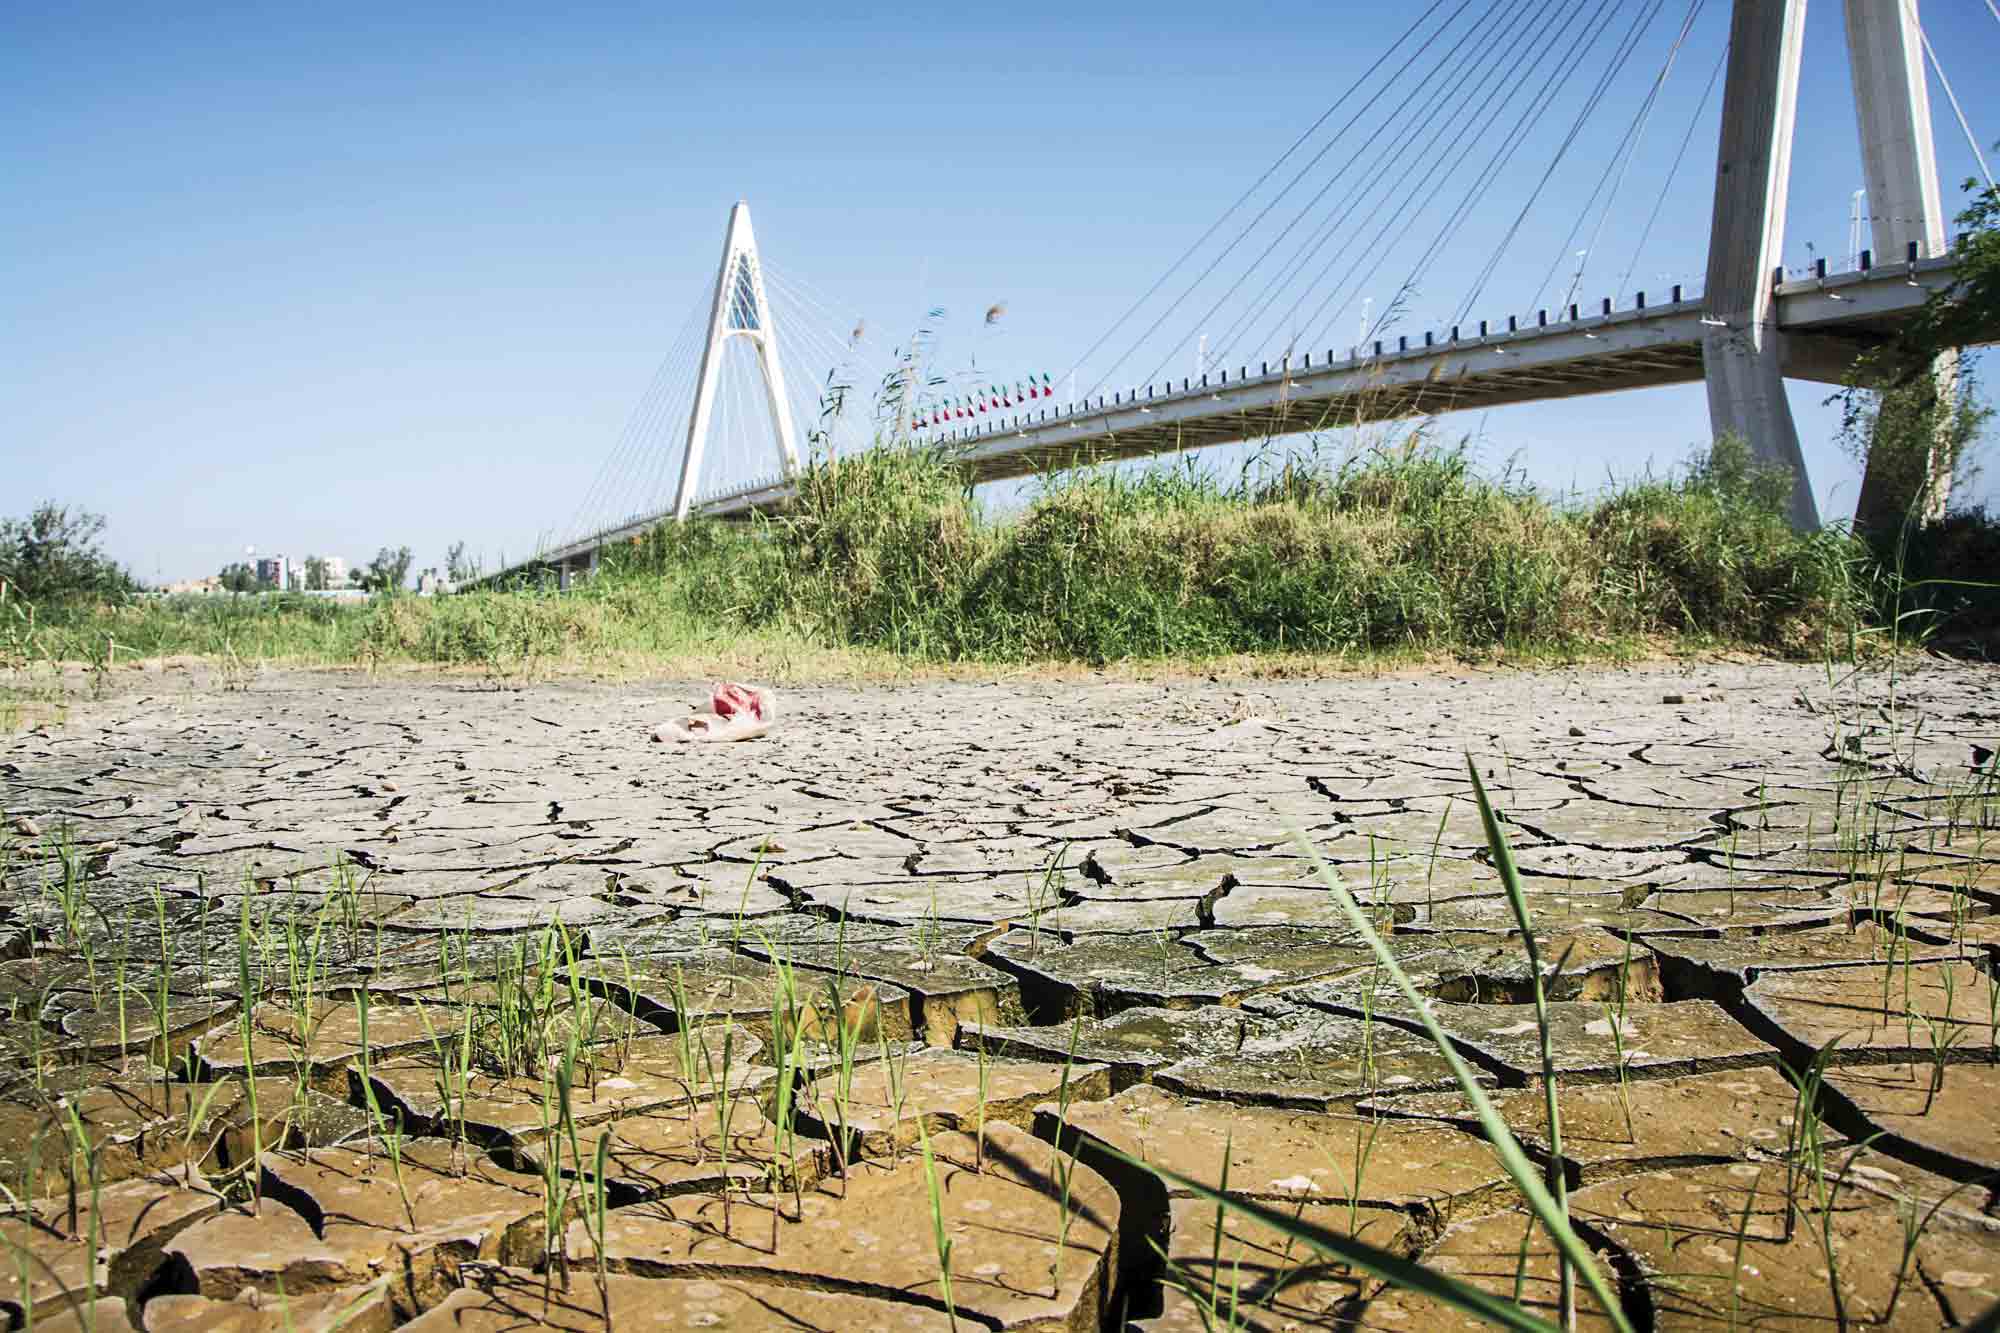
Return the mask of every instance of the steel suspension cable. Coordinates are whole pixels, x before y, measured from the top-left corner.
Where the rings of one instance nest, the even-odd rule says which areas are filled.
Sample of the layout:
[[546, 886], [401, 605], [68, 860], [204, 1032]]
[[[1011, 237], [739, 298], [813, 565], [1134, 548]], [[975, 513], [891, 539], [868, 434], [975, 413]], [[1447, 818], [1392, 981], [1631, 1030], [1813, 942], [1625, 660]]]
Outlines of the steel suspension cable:
[[[1335, 266], [1346, 256], [1348, 263], [1305, 320], [1299, 321], [1296, 308], [1286, 316], [1296, 327], [1330, 334], [1331, 322], [1348, 309], [1381, 250], [1384, 256], [1395, 248], [1389, 237], [1407, 227], [1406, 220], [1424, 217], [1445, 185], [1478, 146], [1479, 140], [1469, 137], [1454, 145], [1441, 139], [1455, 121], [1484, 122], [1495, 105], [1513, 90], [1521, 70], [1547, 61], [1561, 37], [1563, 24], [1571, 10], [1550, 14], [1544, 9], [1533, 16], [1543, 24], [1527, 36], [1525, 49], [1519, 41], [1506, 53], [1512, 62], [1472, 108], [1454, 106], [1455, 119], [1444, 123], [1418, 156], [1411, 169], [1398, 179], [1406, 181], [1401, 196], [1379, 210], [1384, 218], [1370, 236], [1345, 254], [1336, 251], [1301, 289], [1306, 296], [1323, 287]], [[1429, 193], [1418, 201], [1426, 181], [1435, 178]], [[1441, 146], [1443, 151], [1434, 158], [1431, 150]]]
[[875, 375], [886, 367], [885, 355], [869, 343], [865, 325], [859, 337], [843, 335], [839, 330], [842, 320], [833, 315], [825, 303], [813, 296], [809, 285], [791, 275], [766, 268], [767, 276], [782, 292], [794, 309], [792, 313], [803, 316], [809, 307], [816, 318], [800, 318], [800, 326], [820, 336], [825, 344], [835, 349], [835, 363], [850, 362]]
[[642, 492], [641, 508], [647, 512], [659, 512], [671, 503], [670, 487], [685, 457], [695, 398], [699, 392], [700, 352], [705, 346], [709, 321], [704, 317], [687, 373], [683, 378], [681, 390], [663, 406], [657, 419], [659, 429], [667, 433], [667, 440], [653, 451], [653, 465]]
[[651, 467], [643, 471], [643, 483], [634, 489], [632, 512], [658, 512], [668, 501], [665, 491], [676, 462], [685, 453], [688, 424], [699, 385], [700, 363], [708, 325], [705, 317], [698, 326], [685, 360], [684, 369], [672, 394], [663, 400], [647, 429], [645, 438], [651, 442]]
[[590, 519], [596, 526], [629, 516], [639, 510], [652, 495], [651, 488], [642, 485], [650, 467], [658, 467], [661, 455], [673, 452], [672, 441], [666, 449], [661, 447], [660, 428], [676, 404], [691, 399], [704, 321], [698, 313], [670, 359], [667, 382], [635, 414], [626, 438], [630, 450], [602, 493], [596, 496]]
[[[1086, 397], [1101, 390], [1136, 349], [1152, 337], [1187, 299], [1249, 235], [1290, 191], [1317, 165], [1340, 139], [1408, 70], [1470, 5], [1473, 0], [1460, 0], [1459, 6], [1440, 29], [1424, 41], [1384, 84], [1306, 163], [1277, 194], [1273, 196], [1189, 285], [1153, 322], [1126, 353], [1120, 356], [1089, 390]], [[1381, 57], [1366, 70], [1360, 79], [1301, 136], [1246, 193], [1187, 253], [1191, 256], [1289, 157], [1321, 127], [1334, 111], [1379, 69], [1393, 52], [1434, 13], [1443, 0], [1434, 0], [1422, 17]], [[1072, 371], [1095, 354], [1130, 316], [1130, 311], [1078, 359]], [[1159, 289], [1187, 259], [1185, 255], [1132, 307], [1135, 311]]]
[[1650, 117], [1688, 35], [1706, 0], [1691, 0], [1690, 7], [1654, 81], [1614, 151], [1611, 159], [1569, 230], [1526, 309], [1537, 307], [1575, 238], [1578, 229], [1600, 195], [1604, 193], [1604, 202], [1584, 251], [1586, 258], [1595, 251], [1597, 242], [1649, 123]]
[[639, 423], [648, 418], [671, 389], [664, 365], [635, 408], [625, 429], [621, 431], [612, 451], [601, 464], [593, 481], [572, 515], [568, 527], [559, 534], [564, 541], [583, 536], [603, 526], [614, 494], [624, 488], [622, 484], [636, 464], [643, 432]]
[[736, 402], [739, 377], [732, 373], [731, 357], [742, 344], [740, 340], [733, 339], [724, 341], [719, 350], [722, 360], [719, 370], [715, 404], [716, 418], [713, 429], [711, 446], [705, 452], [702, 469], [694, 478], [694, 492], [697, 502], [707, 497], [714, 489], [710, 480], [715, 474], [719, 461], [727, 459], [734, 451], [735, 435], [738, 428]]
[[571, 536], [588, 536], [586, 525], [603, 516], [602, 508], [610, 502], [617, 484], [635, 464], [648, 433], [647, 426], [662, 400], [674, 392], [674, 386], [686, 363], [689, 345], [694, 341], [703, 322], [703, 311], [697, 310], [691, 313], [655, 370], [653, 376], [583, 498], [571, 520]]
[[1612, 62], [1593, 89], [1527, 200], [1523, 204], [1474, 285], [1457, 312], [1457, 320], [1466, 318], [1500, 263], [1527, 216], [1595, 110], [1637, 46], [1640, 38], [1664, 6], [1665, 0], [1654, 0], [1634, 21], [1620, 47], [1615, 50]]
[[[844, 367], [869, 370], [857, 338], [843, 342], [835, 335], [829, 335], [818, 318], [810, 317], [805, 307], [814, 305], [824, 315], [825, 307], [796, 287], [789, 276], [767, 265], [763, 271], [777, 329], [777, 349], [786, 369], [786, 396], [795, 434], [802, 437], [821, 431], [824, 419], [819, 400], [825, 385]], [[828, 446], [834, 446], [833, 429], [827, 429]], [[806, 396], [809, 384], [813, 400], [809, 403]]]
[[686, 390], [665, 407], [660, 416], [661, 430], [664, 435], [663, 446], [654, 450], [654, 463], [643, 492], [642, 510], [654, 513], [664, 510], [671, 504], [673, 491], [680, 464], [684, 462], [698, 385], [691, 375]]
[[[1436, 122], [1441, 127], [1417, 157], [1420, 162], [1451, 122], [1446, 113], [1458, 110], [1450, 101], [1435, 97], [1417, 125], [1407, 127], [1385, 116], [1362, 146], [1365, 150], [1394, 129], [1398, 135], [1387, 140], [1361, 172], [1367, 188], [1350, 198], [1345, 209], [1328, 217], [1294, 252], [1217, 340], [1216, 357], [1226, 359], [1246, 330], [1266, 314], [1281, 297], [1277, 288], [1311, 262], [1344, 222], [1380, 188], [1393, 188], [1393, 179], [1383, 169], [1398, 148]], [[1515, 36], [1505, 26], [1518, 20], [1533, 21], [1521, 5], [1495, 4], [1446, 55], [1430, 81], [1451, 87], [1476, 86], [1487, 77], [1486, 63], [1496, 68], [1507, 52], [1497, 49]], [[1358, 153], [1310, 199], [1302, 213], [1313, 209], [1361, 160]], [[1490, 35], [1482, 30], [1488, 19], [1500, 18], [1502, 26]], [[1288, 319], [1304, 300], [1308, 287], [1296, 298]], [[1457, 59], [1457, 63], [1447, 70], [1443, 64]], [[1159, 372], [1156, 366], [1148, 380]]]
[[[1316, 119], [1251, 184], [1083, 354], [1077, 358], [1067, 373], [1073, 376], [1089, 358], [1094, 355], [1149, 301], [1162, 289], [1178, 270], [1192, 258], [1274, 175], [1376, 71], [1436, 13], [1445, 0], [1433, 1], [1368, 68]], [[1446, 22], [1447, 27], [1465, 7], [1461, 5]]]
[[[1424, 177], [1412, 178], [1399, 207], [1358, 250], [1341, 277], [1303, 324], [1318, 331], [1321, 337], [1330, 336], [1330, 312], [1343, 312], [1353, 297], [1334, 302], [1352, 286], [1358, 288], [1364, 265], [1375, 261], [1376, 250], [1405, 219], [1424, 217], [1482, 142], [1467, 137], [1451, 160], [1432, 172], [1426, 193]], [[1483, 121], [1498, 100], [1515, 90], [1521, 70], [1550, 63], [1567, 65], [1600, 34], [1620, 0], [1598, 0], [1594, 15], [1576, 24], [1567, 49], [1555, 56], [1569, 11], [1551, 15], [1526, 52], [1515, 59], [1505, 75], [1467, 115], [1468, 120]], [[1375, 336], [1400, 309], [1402, 301], [1458, 223], [1491, 183], [1492, 161], [1477, 175], [1467, 193], [1445, 219], [1392, 299], [1361, 334], [1363, 343]], [[1531, 102], [1516, 123], [1508, 129], [1495, 158], [1520, 136], [1523, 125], [1540, 111], [1540, 100]]]
[[[1390, 301], [1386, 302], [1362, 336], [1364, 342], [1381, 333], [1401, 308], [1436, 255], [1445, 249], [1483, 198], [1522, 141], [1528, 125], [1538, 122], [1557, 93], [1557, 84], [1551, 78], [1530, 98], [1517, 119], [1503, 130], [1500, 143], [1482, 167], [1472, 175], [1472, 183], [1445, 217]], [[1546, 63], [1558, 68], [1568, 68], [1608, 30], [1611, 19], [1626, 0], [1602, 0], [1594, 14], [1579, 25], [1566, 48]], [[1418, 216], [1425, 215], [1478, 144], [1468, 141], [1464, 150], [1415, 211]]]
[[[788, 341], [797, 355], [792, 364], [817, 369], [823, 365], [825, 369], [811, 377], [813, 399], [809, 405], [799, 396], [804, 390], [806, 376], [788, 377], [788, 395], [794, 397], [794, 428], [824, 432], [828, 448], [838, 452], [841, 441], [837, 438], [844, 427], [851, 437], [860, 430], [846, 410], [847, 401], [863, 390], [862, 380], [876, 372], [854, 353], [852, 343], [845, 346], [814, 322], [796, 316], [780, 328], [781, 351]], [[838, 391], [831, 387], [837, 376], [850, 382]]]
[[[817, 313], [825, 328], [838, 334], [840, 324], [844, 321], [834, 313], [835, 300], [822, 292], [802, 276], [789, 271], [776, 269], [767, 264], [764, 269], [766, 275], [779, 281], [785, 285], [795, 305], [810, 306]], [[839, 336], [838, 340], [844, 345], [859, 351], [865, 346], [870, 350], [866, 354], [879, 358], [885, 355], [866, 327], [865, 321], [860, 321], [858, 337]]]
[[722, 476], [734, 471], [732, 466], [743, 454], [745, 424], [742, 402], [743, 375], [741, 370], [742, 352], [749, 345], [738, 338], [723, 343], [722, 365], [718, 378], [718, 428], [711, 446], [704, 455], [702, 472], [696, 477], [696, 501], [704, 500], [720, 488]]
[[1702, 120], [1718, 83], [1727, 58], [1727, 42], [1718, 55], [1702, 97], [1689, 121], [1659, 194], [1635, 245], [1631, 258], [1622, 274], [1619, 285], [1621, 290], [1628, 285], [1645, 245], [1670, 193], [1696, 129]]
[[[845, 339], [837, 331], [838, 321], [831, 322], [824, 307], [795, 287], [788, 277], [767, 269], [766, 273], [770, 289], [782, 296], [790, 308], [781, 329], [796, 329], [802, 337], [811, 339], [817, 346], [812, 356], [815, 362], [825, 356], [828, 368], [852, 366], [872, 376], [878, 376], [887, 369], [880, 355], [861, 346], [865, 339]], [[805, 307], [809, 303], [818, 313], [818, 318], [806, 318]]]
[[[875, 376], [876, 369], [854, 354], [851, 347], [844, 347], [817, 324], [802, 317], [796, 317], [782, 327], [780, 339], [791, 338], [801, 353], [800, 365], [814, 369], [812, 380], [816, 387], [816, 394], [824, 389], [828, 380], [834, 373], [846, 370], [850, 379], [860, 380], [863, 376]], [[850, 386], [850, 393], [861, 387], [858, 383]], [[813, 416], [816, 421], [821, 413], [816, 410]]]
[[[1378, 190], [1386, 192], [1379, 210], [1386, 216], [1395, 217], [1397, 207], [1387, 201], [1386, 193], [1396, 189], [1399, 181], [1419, 182], [1430, 168], [1433, 154], [1448, 155], [1451, 150], [1446, 138], [1451, 127], [1466, 118], [1464, 106], [1434, 98], [1424, 117], [1408, 130], [1407, 138], [1414, 138], [1435, 124], [1430, 137], [1415, 154], [1402, 154], [1399, 174], [1388, 172], [1397, 144], [1393, 142], [1368, 166], [1369, 185], [1321, 228], [1319, 242], [1302, 261], [1309, 264], [1350, 217], [1375, 198]], [[1524, 39], [1535, 41], [1533, 24], [1548, 18], [1550, 0], [1531, 14], [1523, 7], [1509, 6], [1508, 21], [1519, 19], [1524, 26], [1494, 33], [1475, 54], [1476, 58], [1491, 57], [1491, 67], [1466, 68], [1462, 63], [1442, 80], [1449, 86], [1479, 86], [1520, 51]], [[1340, 256], [1337, 251], [1309, 282], [1295, 283], [1297, 293], [1276, 330], [1281, 332], [1286, 324], [1296, 325], [1298, 311]], [[1507, 88], [1509, 77], [1494, 81], [1480, 107], [1469, 113], [1474, 120]], [[1234, 325], [1218, 345], [1217, 356], [1225, 359], [1237, 346], [1239, 325]], [[1274, 296], [1254, 317], [1261, 318], [1278, 298]], [[1300, 265], [1278, 277], [1297, 277]], [[1545, 22], [1542, 37], [1555, 30]], [[1413, 183], [1405, 198], [1415, 197]]]
[[1901, 0], [1908, 6], [1912, 23], [1916, 27], [1925, 51], [1953, 110], [1989, 191], [1996, 189], [1994, 180], [1977, 137], [1973, 134], [1968, 121], [1917, 13], [1913, 0]]
[[[841, 376], [838, 362], [829, 362], [826, 372], [810, 377], [800, 377], [803, 382], [794, 393], [787, 384], [794, 400], [794, 425], [807, 434], [820, 433], [829, 451], [840, 453], [843, 430], [851, 437], [856, 429], [847, 408], [849, 401], [861, 392], [860, 376]], [[817, 365], [828, 356], [824, 350], [807, 351], [807, 336], [794, 330], [795, 346], [805, 364]]]

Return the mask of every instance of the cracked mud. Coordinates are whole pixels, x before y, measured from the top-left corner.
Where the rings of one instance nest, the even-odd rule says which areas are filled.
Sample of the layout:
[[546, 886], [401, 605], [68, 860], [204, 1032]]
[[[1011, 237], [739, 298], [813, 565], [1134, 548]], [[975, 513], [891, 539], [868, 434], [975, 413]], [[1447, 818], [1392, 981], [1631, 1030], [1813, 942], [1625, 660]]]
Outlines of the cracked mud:
[[[1144, 1330], [1457, 1327], [1459, 1316], [1419, 1293], [1391, 1288], [1130, 1164], [1133, 1157], [1368, 1242], [1552, 1316], [1558, 1271], [1421, 1019], [1343, 916], [1307, 844], [1355, 895], [1532, 1158], [1551, 1159], [1533, 982], [1472, 796], [1468, 752], [1492, 795], [1523, 876], [1543, 967], [1573, 1217], [1637, 1329], [1934, 1328], [1969, 1322], [1999, 1301], [2000, 781], [1973, 758], [2000, 746], [2000, 671], [1927, 662], [1849, 675], [1771, 664], [1257, 684], [938, 684], [789, 693], [785, 723], [767, 739], [719, 748], [651, 745], [648, 725], [676, 691], [568, 684], [520, 690], [268, 671], [246, 689], [151, 670], [58, 727], [0, 739], [0, 1170], [10, 1326], [243, 1330], [599, 1328]], [[1578, 1326], [1610, 1326], [1586, 1297]]]

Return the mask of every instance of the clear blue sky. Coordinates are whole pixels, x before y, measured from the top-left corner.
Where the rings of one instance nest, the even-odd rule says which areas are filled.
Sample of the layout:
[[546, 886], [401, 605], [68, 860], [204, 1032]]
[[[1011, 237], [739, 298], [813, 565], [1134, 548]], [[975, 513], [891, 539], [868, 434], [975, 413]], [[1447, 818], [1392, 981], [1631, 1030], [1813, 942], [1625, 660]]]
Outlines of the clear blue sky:
[[[111, 549], [145, 579], [209, 574], [245, 548], [366, 558], [380, 545], [410, 543], [423, 567], [461, 537], [492, 561], [570, 515], [691, 308], [705, 301], [728, 204], [750, 199], [767, 259], [884, 329], [908, 329], [934, 304], [968, 327], [993, 300], [1009, 312], [980, 355], [1001, 371], [1062, 370], [1409, 21], [1404, 6], [1277, 4], [849, 8], [818, 6], [7, 6], [0, 30], [0, 512], [52, 497], [106, 513]], [[1705, 400], [1696, 386], [1454, 417], [1493, 462], [1514, 454], [1537, 481], [1584, 486], [1677, 461], [1706, 435]], [[1848, 198], [1860, 179], [1838, 4], [1811, 9], [1786, 259], [1846, 252]], [[1710, 0], [1651, 121], [1584, 291], [1608, 290], [1650, 206], [1719, 51], [1728, 4]], [[2000, 138], [2000, 25], [1981, 0], [1929, 0], [1925, 22], [1976, 132]], [[1526, 302], [1610, 154], [1604, 144], [1553, 181], [1478, 313]], [[1701, 271], [1714, 147], [1712, 103], [1632, 286]], [[1851, 510], [1854, 470], [1835, 450], [1820, 386], [1799, 385], [1793, 397], [1825, 512]], [[1443, 321], [1512, 212], [1497, 205], [1411, 308]], [[1969, 150], [1935, 81], [1936, 137], [1949, 196], [1973, 167]], [[1626, 80], [1643, 91], [1685, 6], [1674, 0]], [[1453, 89], [1411, 90], [1404, 117]], [[1508, 183], [1533, 176], [1542, 159], [1524, 151]], [[1621, 128], [1637, 94], [1604, 119]]]

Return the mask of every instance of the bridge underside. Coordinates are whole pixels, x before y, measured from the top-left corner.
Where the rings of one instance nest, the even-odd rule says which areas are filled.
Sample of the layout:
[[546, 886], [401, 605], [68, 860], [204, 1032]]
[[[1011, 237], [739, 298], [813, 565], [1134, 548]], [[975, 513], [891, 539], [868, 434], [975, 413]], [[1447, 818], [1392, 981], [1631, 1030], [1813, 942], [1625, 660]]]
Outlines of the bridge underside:
[[[1407, 339], [1368, 358], [1272, 367], [1203, 384], [1175, 383], [1091, 404], [1071, 413], [1026, 415], [937, 442], [958, 452], [971, 480], [990, 481], [1056, 468], [1457, 411], [1698, 381], [1704, 377], [1703, 338], [1715, 326], [1700, 300], [1684, 300], [1461, 340]], [[1903, 319], [1951, 279], [1950, 261], [1942, 258], [1787, 284], [1777, 291], [1780, 351], [1786, 376], [1837, 383], [1847, 374], [1857, 354], [1892, 337]]]
[[1085, 442], [1037, 441], [1004, 453], [976, 455], [967, 461], [967, 470], [974, 481], [998, 480], [1053, 469], [1487, 407], [1697, 381], [1703, 376], [1699, 344], [1667, 344], [1616, 352], [1593, 359], [1432, 378], [1410, 383], [1373, 382], [1313, 394], [1295, 379], [1293, 392], [1279, 391], [1274, 400], [1201, 417], [1134, 424]]

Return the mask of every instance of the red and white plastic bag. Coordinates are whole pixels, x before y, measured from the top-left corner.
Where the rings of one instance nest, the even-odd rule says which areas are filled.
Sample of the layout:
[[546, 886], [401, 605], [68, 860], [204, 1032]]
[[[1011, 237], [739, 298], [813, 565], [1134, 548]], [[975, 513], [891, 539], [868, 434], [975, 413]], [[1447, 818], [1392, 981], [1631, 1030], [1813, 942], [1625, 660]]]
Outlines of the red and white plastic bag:
[[721, 742], [747, 740], [766, 735], [775, 719], [775, 701], [773, 693], [736, 682], [726, 682], [714, 685], [707, 709], [663, 724], [654, 731], [652, 739], [659, 742]]

